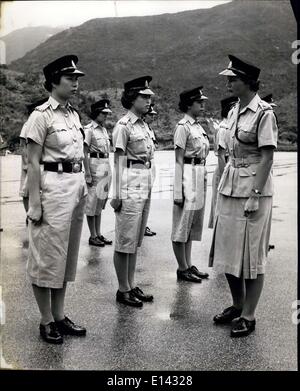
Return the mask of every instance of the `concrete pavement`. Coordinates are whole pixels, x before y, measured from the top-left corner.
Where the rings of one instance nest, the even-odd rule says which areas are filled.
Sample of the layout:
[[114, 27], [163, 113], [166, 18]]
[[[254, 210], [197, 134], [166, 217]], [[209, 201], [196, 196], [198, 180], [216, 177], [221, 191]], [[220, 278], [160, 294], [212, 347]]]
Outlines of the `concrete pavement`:
[[[216, 163], [216, 157], [210, 152], [207, 168], [209, 172], [205, 224], [202, 242], [194, 242], [192, 255], [195, 264], [202, 270], [210, 272], [210, 279], [199, 284], [177, 283], [176, 278], [176, 265], [170, 241], [172, 208], [171, 196], [174, 159], [174, 152], [156, 152], [156, 161], [159, 171], [153, 194], [149, 223], [150, 228], [157, 232], [156, 237], [146, 237], [140, 250], [136, 278], [141, 288], [154, 294], [155, 300], [141, 309], [127, 308], [114, 302], [117, 283], [112, 261], [113, 247], [93, 248], [88, 246], [89, 231], [85, 222], [82, 236], [77, 277], [76, 282], [69, 285], [66, 302], [66, 314], [77, 322], [86, 326], [88, 331], [86, 338], [67, 337], [62, 346], [53, 346], [42, 342], [38, 335], [39, 315], [25, 272], [27, 252], [25, 214], [18, 192], [21, 162], [19, 157], [13, 156], [1, 157], [1, 226], [4, 230], [1, 234], [1, 274], [2, 298], [5, 304], [5, 324], [1, 326], [3, 359], [2, 366], [9, 365], [17, 369], [159, 370], [297, 370], [296, 327], [292, 322], [292, 303], [296, 300], [297, 256], [296, 153], [276, 153], [274, 169], [275, 191], [271, 240], [276, 249], [270, 252], [265, 287], [257, 312], [257, 330], [247, 338], [234, 340], [229, 337], [230, 327], [217, 327], [212, 322], [213, 316], [232, 302], [224, 276], [215, 274], [207, 265], [212, 232], [207, 226], [210, 206], [212, 172]], [[103, 233], [114, 240], [114, 214], [109, 204], [103, 215]]]

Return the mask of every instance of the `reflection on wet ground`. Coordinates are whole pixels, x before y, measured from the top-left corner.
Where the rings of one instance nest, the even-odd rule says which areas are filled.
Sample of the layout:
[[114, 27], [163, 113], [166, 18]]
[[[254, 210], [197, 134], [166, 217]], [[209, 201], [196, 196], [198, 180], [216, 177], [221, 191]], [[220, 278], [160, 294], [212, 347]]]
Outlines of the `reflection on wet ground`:
[[[76, 282], [68, 287], [66, 313], [77, 322], [86, 326], [89, 334], [84, 338], [67, 337], [62, 346], [50, 346], [41, 341], [38, 335], [39, 316], [25, 272], [28, 243], [23, 206], [18, 196], [20, 157], [10, 156], [1, 159], [1, 227], [5, 229], [1, 234], [1, 263], [3, 298], [6, 306], [5, 323], [2, 327], [3, 356], [7, 364], [17, 368], [60, 369], [105, 369], [228, 370], [297, 370], [296, 327], [292, 322], [292, 304], [296, 298], [297, 259], [296, 234], [296, 153], [276, 153], [274, 168], [275, 191], [271, 240], [275, 247], [270, 253], [266, 277], [266, 284], [257, 313], [257, 330], [248, 338], [237, 340], [229, 339], [230, 328], [213, 326], [212, 319], [217, 312], [230, 305], [230, 297], [224, 276], [217, 275], [207, 266], [212, 230], [204, 229], [202, 242], [195, 242], [192, 251], [193, 261], [200, 269], [210, 273], [210, 278], [200, 284], [178, 283], [176, 279], [176, 266], [170, 240], [172, 210], [171, 195], [174, 170], [174, 152], [157, 152], [156, 160], [159, 173], [152, 193], [160, 197], [153, 196], [148, 226], [158, 233], [153, 237], [146, 237], [139, 252], [136, 280], [140, 287], [155, 296], [154, 301], [140, 309], [128, 308], [115, 302], [117, 285], [112, 260], [113, 246], [95, 248], [88, 246], [89, 231], [85, 222], [83, 230]], [[114, 239], [114, 216], [109, 204], [103, 215], [103, 235]], [[215, 155], [210, 154], [208, 161], [208, 192], [205, 221], [207, 228], [211, 193], [211, 180], [216, 161]]]

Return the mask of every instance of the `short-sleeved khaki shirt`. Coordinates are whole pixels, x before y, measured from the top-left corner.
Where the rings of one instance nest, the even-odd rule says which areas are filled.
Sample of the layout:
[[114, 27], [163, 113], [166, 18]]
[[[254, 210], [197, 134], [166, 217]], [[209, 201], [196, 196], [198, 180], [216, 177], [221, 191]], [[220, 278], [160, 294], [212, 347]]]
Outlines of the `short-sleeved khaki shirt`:
[[235, 157], [246, 157], [249, 155], [261, 156], [260, 147], [269, 146], [277, 147], [277, 141], [278, 133], [277, 122], [272, 107], [264, 101], [256, 94], [247, 106], [240, 110], [240, 102], [236, 103], [230, 111], [228, 115], [227, 125], [230, 136], [228, 138], [228, 146], [229, 154]]
[[83, 132], [78, 113], [75, 110], [69, 103], [64, 107], [57, 102], [53, 97], [49, 97], [49, 100], [35, 109], [28, 119], [26, 139], [31, 139], [38, 144], [43, 147], [42, 154], [42, 162], [82, 161], [84, 157], [83, 146]]
[[148, 125], [144, 121], [129, 110], [127, 114], [120, 119], [116, 124], [113, 131], [113, 143], [114, 151], [118, 148], [123, 150], [128, 159], [150, 161], [153, 157], [155, 147]]
[[205, 131], [199, 123], [193, 118], [186, 114], [183, 119], [179, 121], [176, 127], [174, 137], [174, 148], [180, 147], [185, 150], [184, 157], [193, 158], [195, 157], [205, 159], [209, 152], [209, 140], [207, 135]]
[[88, 146], [89, 152], [90, 153], [102, 153], [106, 154], [109, 153], [110, 149], [110, 141], [108, 133], [105, 127], [100, 126], [99, 124], [94, 121], [93, 121], [84, 127], [85, 138], [84, 143]]
[[[272, 108], [269, 104], [265, 102], [256, 94], [247, 106], [240, 110], [240, 102], [235, 104], [229, 113], [228, 118], [228, 128], [227, 147], [229, 151], [230, 160], [236, 158], [244, 158], [245, 164], [239, 167], [235, 167], [230, 161], [225, 168], [219, 186], [219, 192], [224, 195], [235, 197], [249, 197], [252, 189], [257, 167], [261, 158], [261, 147], [268, 146], [277, 147], [277, 143], [278, 131], [276, 118]], [[262, 196], [273, 196], [273, 190], [272, 171], [270, 173], [262, 192]]]
[[219, 128], [215, 136], [214, 145], [214, 149], [215, 155], [218, 155], [219, 148], [222, 147], [220, 148], [226, 149], [226, 141], [228, 134], [228, 128], [227, 121], [228, 120], [224, 119], [220, 122], [219, 127]]

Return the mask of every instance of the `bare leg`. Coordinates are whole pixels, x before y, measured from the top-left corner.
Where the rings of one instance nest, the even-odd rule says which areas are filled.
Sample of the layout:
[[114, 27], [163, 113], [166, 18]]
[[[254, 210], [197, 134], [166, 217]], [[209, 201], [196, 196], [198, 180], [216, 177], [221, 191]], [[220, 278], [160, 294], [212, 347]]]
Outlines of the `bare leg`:
[[185, 243], [185, 255], [186, 263], [189, 269], [192, 265], [191, 258], [192, 242], [193, 241], [189, 240]]
[[185, 243], [180, 242], [176, 242], [172, 241], [173, 249], [174, 253], [178, 263], [178, 267], [180, 271], [187, 270], [188, 268], [187, 261], [186, 263], [185, 247]]
[[95, 223], [96, 235], [100, 237], [101, 236], [101, 232], [100, 228], [101, 224], [101, 212], [100, 214], [95, 216]]
[[51, 289], [51, 308], [54, 319], [57, 321], [63, 320], [65, 316], [64, 311], [64, 304], [66, 289], [67, 283], [65, 282], [62, 289]]
[[48, 288], [39, 287], [33, 284], [32, 284], [34, 296], [38, 305], [41, 316], [41, 324], [45, 325], [54, 321], [51, 310], [50, 289]]
[[94, 238], [96, 238], [97, 234], [96, 232], [95, 221], [95, 216], [87, 216], [87, 221], [89, 228], [91, 237]]
[[114, 253], [114, 264], [118, 280], [119, 286], [119, 290], [122, 292], [126, 292], [130, 290], [131, 290], [131, 288], [128, 279], [128, 275], [129, 255], [126, 253], [124, 253], [116, 251]]
[[136, 266], [137, 252], [133, 254], [129, 254], [129, 261], [128, 274], [128, 278], [129, 284], [131, 289], [135, 288], [135, 284], [134, 279]]
[[255, 311], [263, 288], [264, 282], [264, 274], [259, 274], [256, 279], [247, 279], [245, 280], [246, 288], [246, 295], [245, 302], [243, 307], [243, 311], [241, 316], [249, 320], [253, 320], [255, 317]]
[[242, 309], [244, 304], [245, 296], [245, 283], [243, 278], [238, 278], [230, 274], [225, 274], [229, 285], [233, 301], [233, 306], [238, 309]]

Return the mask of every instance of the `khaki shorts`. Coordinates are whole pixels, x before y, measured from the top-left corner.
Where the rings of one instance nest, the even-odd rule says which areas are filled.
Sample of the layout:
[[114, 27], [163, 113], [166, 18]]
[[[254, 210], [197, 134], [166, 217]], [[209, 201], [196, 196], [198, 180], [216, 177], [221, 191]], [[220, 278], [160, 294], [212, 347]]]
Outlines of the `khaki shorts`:
[[153, 183], [153, 175], [151, 169], [142, 169], [128, 168], [123, 170], [122, 183], [122, 206], [121, 211], [115, 213], [116, 218], [115, 227], [115, 251], [126, 253], [135, 253], [142, 243], [149, 213], [151, 198], [151, 190]]
[[101, 214], [102, 209], [104, 209], [108, 198], [109, 191], [111, 186], [112, 176], [111, 168], [109, 163], [109, 159], [104, 159], [90, 158], [90, 170], [93, 182], [93, 186], [88, 186], [88, 193], [86, 206], [85, 211], [86, 216], [97, 216]]
[[65, 281], [74, 281], [75, 279], [84, 212], [87, 192], [84, 175], [82, 172], [78, 173], [61, 173], [45, 171], [41, 174], [41, 201], [43, 213], [42, 221], [41, 225], [37, 226], [29, 222], [29, 247], [27, 269], [31, 283], [40, 287], [57, 288], [62, 288]]

